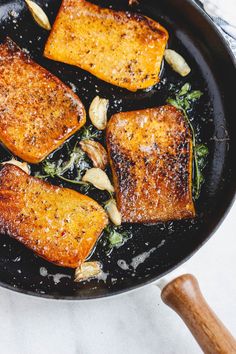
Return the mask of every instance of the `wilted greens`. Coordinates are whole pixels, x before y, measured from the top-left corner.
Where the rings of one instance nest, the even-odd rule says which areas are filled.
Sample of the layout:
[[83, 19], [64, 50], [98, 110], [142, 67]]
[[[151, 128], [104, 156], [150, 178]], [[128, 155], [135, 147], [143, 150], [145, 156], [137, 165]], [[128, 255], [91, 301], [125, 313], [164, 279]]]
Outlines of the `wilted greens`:
[[82, 140], [88, 140], [99, 139], [101, 137], [102, 131], [100, 131], [94, 128], [93, 125], [88, 125], [90, 126], [84, 127], [82, 128], [78, 136], [79, 139]]
[[122, 228], [113, 226], [114, 225], [109, 224], [106, 228], [105, 231], [106, 236], [107, 234], [108, 245], [110, 250], [111, 249], [115, 247], [118, 248], [124, 244], [130, 237], [129, 233], [127, 231], [123, 231]]
[[[50, 178], [56, 177], [66, 182], [82, 186], [85, 192], [91, 185], [81, 180], [83, 172], [90, 167], [88, 157], [78, 145], [78, 142], [85, 139], [92, 139], [100, 137], [100, 132], [96, 130], [91, 126], [82, 128], [78, 136], [75, 144], [72, 148], [67, 145], [67, 159], [59, 159], [53, 160], [53, 158], [47, 158], [42, 164], [42, 168], [43, 174], [38, 173], [36, 172], [35, 176], [39, 178], [45, 178], [52, 177]], [[73, 179], [69, 178], [65, 176], [69, 172], [73, 172]]]
[[171, 104], [178, 109], [182, 110], [191, 130], [192, 134], [193, 147], [194, 169], [193, 192], [194, 199], [198, 199], [200, 194], [201, 186], [204, 180], [203, 174], [202, 172], [206, 164], [206, 158], [209, 152], [207, 146], [203, 144], [197, 144], [195, 131], [191, 122], [188, 115], [188, 111], [192, 108], [194, 102], [198, 100], [202, 96], [202, 92], [198, 90], [191, 90], [191, 86], [188, 82], [176, 92], [174, 96], [167, 99], [167, 103]]

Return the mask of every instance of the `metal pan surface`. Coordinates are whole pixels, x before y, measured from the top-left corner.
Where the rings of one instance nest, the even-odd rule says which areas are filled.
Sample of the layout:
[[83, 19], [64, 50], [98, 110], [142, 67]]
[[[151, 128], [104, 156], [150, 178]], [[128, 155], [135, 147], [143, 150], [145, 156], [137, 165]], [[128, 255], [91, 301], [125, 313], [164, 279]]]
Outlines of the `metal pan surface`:
[[[43, 260], [14, 240], [4, 235], [0, 236], [0, 285], [6, 288], [32, 295], [50, 298], [71, 299], [89, 299], [108, 296], [129, 290], [151, 282], [177, 266], [192, 255], [210, 236], [222, 221], [234, 198], [236, 183], [236, 166], [235, 161], [236, 141], [235, 137], [236, 125], [236, 105], [234, 104], [236, 88], [235, 62], [224, 39], [211, 21], [198, 5], [189, 0], [167, 0], [163, 2], [152, 0], [140, 1], [139, 5], [130, 8], [124, 0], [108, 2], [113, 8], [139, 12], [158, 21], [168, 29], [170, 35], [169, 46], [182, 54], [190, 64], [192, 71], [189, 77], [183, 79], [166, 65], [162, 71], [161, 82], [148, 91], [141, 91], [133, 93], [112, 86], [77, 68], [42, 58], [42, 52], [49, 32], [42, 29], [34, 22], [23, 1], [0, 0], [0, 41], [9, 36], [21, 47], [27, 49], [34, 60], [57, 76], [68, 85], [73, 86], [87, 109], [93, 98], [97, 94], [110, 100], [109, 116], [116, 112], [159, 106], [164, 104], [170, 92], [170, 85], [180, 86], [186, 82], [190, 82], [193, 88], [201, 90], [205, 93], [192, 113], [192, 122], [198, 134], [198, 139], [208, 145], [210, 152], [204, 174], [205, 180], [200, 197], [196, 203], [197, 217], [193, 220], [176, 221], [154, 225], [123, 225], [132, 236], [122, 247], [113, 249], [112, 253], [108, 254], [105, 237], [101, 237], [93, 254], [93, 259], [99, 259], [103, 264], [104, 273], [102, 279], [81, 283], [73, 283], [73, 270], [58, 267]], [[41, 1], [36, 2], [41, 5], [53, 23], [61, 2], [53, 0]], [[0, 162], [9, 159], [10, 153], [0, 146]], [[100, 202], [101, 196], [93, 191], [91, 196]], [[100, 6], [107, 6], [107, 1], [99, 1]], [[63, 148], [56, 153], [63, 154]], [[71, 184], [63, 184], [71, 189]], [[51, 183], [62, 184], [56, 180]]]

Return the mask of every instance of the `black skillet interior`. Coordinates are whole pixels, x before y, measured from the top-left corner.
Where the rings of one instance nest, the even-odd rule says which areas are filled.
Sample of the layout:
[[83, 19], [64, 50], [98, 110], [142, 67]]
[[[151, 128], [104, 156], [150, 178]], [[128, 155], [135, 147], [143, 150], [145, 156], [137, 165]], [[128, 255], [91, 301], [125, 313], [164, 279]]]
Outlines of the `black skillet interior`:
[[[73, 271], [55, 266], [36, 256], [22, 245], [6, 236], [2, 235], [0, 239], [0, 282], [2, 286], [26, 293], [45, 297], [71, 299], [94, 298], [113, 294], [133, 288], [157, 278], [180, 263], [201, 246], [220, 222], [234, 195], [236, 178], [235, 159], [233, 155], [236, 145], [233, 133], [236, 128], [236, 112], [233, 100], [236, 90], [235, 69], [232, 58], [222, 39], [208, 19], [190, 0], [140, 1], [140, 5], [128, 9], [127, 0], [108, 1], [113, 8], [137, 11], [157, 20], [169, 30], [170, 36], [169, 46], [183, 54], [192, 67], [192, 72], [185, 80], [164, 65], [161, 82], [149, 91], [133, 93], [112, 86], [77, 68], [45, 59], [42, 54], [48, 32], [42, 29], [34, 22], [25, 5], [23, 0], [0, 0], [0, 15], [1, 41], [8, 35], [21, 47], [27, 49], [36, 61], [60, 78], [67, 84], [72, 85], [87, 108], [94, 96], [98, 94], [110, 100], [109, 116], [115, 112], [159, 106], [164, 103], [169, 94], [170, 84], [179, 86], [186, 82], [190, 82], [193, 88], [202, 90], [204, 95], [192, 114], [192, 122], [198, 134], [198, 139], [208, 145], [210, 152], [205, 173], [205, 183], [200, 197], [196, 204], [198, 217], [194, 220], [163, 223], [155, 225], [125, 225], [124, 229], [128, 229], [132, 236], [122, 247], [115, 249], [108, 256], [105, 235], [99, 241], [91, 259], [99, 259], [103, 264], [104, 273], [102, 279], [78, 284], [73, 282]], [[36, 1], [44, 8], [52, 24], [62, 1], [49, 0]], [[7, 160], [10, 155], [2, 146], [0, 152], [0, 161]], [[99, 193], [92, 192], [92, 196], [97, 200], [101, 199]], [[99, 4], [106, 6], [107, 1], [100, 1]], [[55, 185], [62, 182], [54, 180]], [[63, 154], [63, 147], [58, 153]]]

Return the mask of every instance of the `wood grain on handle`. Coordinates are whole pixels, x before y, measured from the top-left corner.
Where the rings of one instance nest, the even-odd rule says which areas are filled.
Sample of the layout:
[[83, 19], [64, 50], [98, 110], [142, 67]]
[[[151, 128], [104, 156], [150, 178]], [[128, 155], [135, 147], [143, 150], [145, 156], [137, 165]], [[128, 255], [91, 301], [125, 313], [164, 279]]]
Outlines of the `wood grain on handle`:
[[217, 317], [205, 300], [200, 290], [198, 282], [196, 278], [190, 274], [186, 274], [175, 279], [165, 286], [161, 295], [163, 301], [174, 310], [178, 313], [190, 330], [204, 352], [208, 354], [236, 354], [236, 341], [220, 320]]

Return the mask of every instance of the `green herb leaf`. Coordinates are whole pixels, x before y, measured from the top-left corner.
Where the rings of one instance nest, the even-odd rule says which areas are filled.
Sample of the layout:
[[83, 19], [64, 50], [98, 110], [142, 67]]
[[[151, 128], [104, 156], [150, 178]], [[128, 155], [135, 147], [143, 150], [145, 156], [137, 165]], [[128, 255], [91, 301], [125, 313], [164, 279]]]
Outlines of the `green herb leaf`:
[[95, 129], [93, 125], [89, 125], [88, 127], [84, 127], [81, 131], [81, 132], [78, 137], [82, 140], [87, 140], [99, 139], [101, 135], [101, 131]]
[[196, 152], [198, 157], [204, 157], [208, 155], [209, 154], [209, 150], [207, 146], [203, 144], [200, 144], [196, 145]]
[[201, 186], [204, 181], [203, 170], [206, 164], [206, 158], [209, 152], [207, 146], [203, 144], [200, 144], [195, 146], [195, 162], [194, 181], [193, 186], [194, 198], [197, 199], [198, 199], [200, 194]]
[[189, 83], [186, 83], [186, 85], [185, 83], [179, 91], [178, 94], [179, 97], [186, 95], [191, 89], [191, 85]]
[[108, 236], [108, 240], [109, 246], [110, 249], [114, 247], [118, 248], [124, 244], [125, 242], [129, 237], [128, 233], [126, 231], [122, 231], [122, 229], [116, 227], [110, 224], [106, 227], [105, 231]]
[[[67, 144], [68, 156], [68, 160], [64, 161], [60, 159], [56, 161], [51, 161], [51, 159], [48, 159], [43, 163], [42, 168], [45, 175], [41, 175], [41, 174], [36, 172], [35, 176], [39, 178], [56, 177], [66, 182], [82, 186], [87, 192], [89, 184], [85, 182], [81, 181], [82, 176], [82, 172], [88, 168], [89, 166], [88, 160], [86, 154], [78, 147], [76, 143], [72, 150], [71, 150]], [[74, 179], [66, 178], [65, 174], [70, 171], [75, 171], [77, 175]]]
[[85, 154], [79, 147], [75, 146], [72, 151], [69, 155], [69, 160], [60, 165], [60, 169], [58, 169], [58, 174], [62, 175], [66, 173], [67, 171], [72, 170], [79, 164], [85, 160], [86, 159], [86, 155]]
[[190, 101], [199, 99], [203, 94], [201, 91], [197, 90], [196, 91], [192, 91], [186, 96], [187, 100], [191, 100]]
[[[90, 162], [87, 156], [84, 152], [78, 145], [79, 141], [85, 139], [99, 139], [101, 135], [101, 132], [97, 130], [91, 125], [82, 129], [77, 137], [77, 141], [73, 148], [71, 148], [69, 143], [66, 143], [67, 153], [68, 156], [65, 162], [61, 159], [52, 162], [52, 158], [47, 159], [43, 162], [42, 166], [43, 174], [36, 172], [35, 176], [39, 178], [56, 177], [66, 182], [78, 185], [80, 185], [84, 192], [87, 192], [91, 185], [81, 180], [84, 171], [90, 167]], [[71, 171], [77, 177], [71, 179], [69, 174], [66, 174]]]
[[51, 177], [53, 177], [57, 175], [58, 174], [60, 174], [60, 168], [56, 162], [54, 162], [46, 161], [43, 166], [43, 169], [46, 174]]
[[191, 91], [191, 86], [188, 82], [182, 86], [180, 90], [175, 93], [175, 97], [171, 97], [167, 99], [167, 102], [177, 108], [182, 110], [186, 120], [188, 123], [192, 133], [193, 148], [194, 170], [193, 191], [194, 199], [198, 198], [200, 194], [201, 186], [204, 180], [204, 177], [202, 172], [206, 164], [206, 158], [209, 152], [207, 146], [203, 144], [196, 144], [196, 138], [195, 131], [188, 116], [187, 111], [191, 109], [193, 103], [201, 97], [203, 93], [199, 90]]
[[122, 234], [117, 232], [118, 231], [112, 230], [114, 231], [110, 234], [109, 239], [109, 241], [111, 246], [118, 246], [122, 244], [123, 242], [123, 236]]
[[182, 108], [175, 99], [171, 98], [169, 98], [165, 101], [168, 103], [178, 109], [182, 109]]
[[188, 100], [185, 98], [183, 104], [184, 102], [184, 108], [185, 110], [189, 110], [191, 106]]

